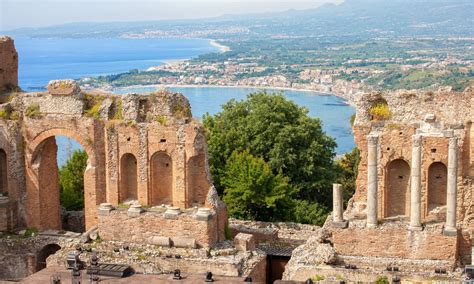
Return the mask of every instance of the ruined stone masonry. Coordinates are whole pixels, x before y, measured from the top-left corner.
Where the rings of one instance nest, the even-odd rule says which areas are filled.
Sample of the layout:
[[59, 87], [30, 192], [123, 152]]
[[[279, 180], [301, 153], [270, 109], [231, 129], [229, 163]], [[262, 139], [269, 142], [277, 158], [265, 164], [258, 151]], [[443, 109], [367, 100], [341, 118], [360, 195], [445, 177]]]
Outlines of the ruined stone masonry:
[[[435, 92], [411, 91], [400, 91], [389, 93], [370, 93], [359, 96], [356, 102], [357, 111], [354, 127], [355, 140], [361, 156], [359, 167], [356, 192], [342, 216], [340, 190], [338, 185], [334, 185], [334, 210], [332, 218], [328, 219], [323, 229], [327, 235], [318, 240], [310, 239], [301, 250], [302, 254], [294, 254], [285, 272], [286, 279], [303, 280], [316, 274], [330, 276], [345, 275], [353, 281], [375, 281], [376, 277], [385, 275], [390, 280], [395, 274], [403, 280], [424, 280], [443, 276], [457, 281], [465, 265], [472, 263], [471, 252], [474, 229], [474, 131], [472, 123], [474, 119], [474, 89], [470, 87], [463, 92], [454, 92], [442, 90]], [[447, 271], [446, 275], [435, 274], [436, 269]], [[311, 258], [322, 265], [315, 269]], [[357, 269], [344, 269], [349, 265]], [[328, 241], [333, 247], [326, 247]]]
[[[202, 126], [191, 118], [190, 104], [184, 96], [161, 91], [148, 95], [118, 95], [102, 93], [84, 93], [73, 80], [50, 81], [46, 93], [18, 93], [6, 92], [1, 96], [0, 115], [0, 232], [23, 227], [36, 228], [40, 230], [61, 229], [58, 176], [56, 135], [66, 136], [79, 142], [88, 154], [88, 162], [84, 177], [86, 229], [103, 225], [104, 236], [109, 236], [107, 223], [132, 224], [132, 218], [142, 218], [119, 213], [99, 214], [98, 206], [102, 203], [110, 203], [114, 208], [124, 203], [136, 203], [146, 207], [159, 207], [145, 216], [153, 215], [155, 220], [162, 220], [161, 226], [168, 226], [170, 233], [180, 221], [194, 239], [203, 232], [199, 232], [201, 225], [210, 226], [205, 233], [213, 235], [197, 245], [211, 246], [224, 238], [224, 226], [226, 219], [225, 207], [212, 189], [208, 171], [206, 145]], [[1, 42], [2, 70], [17, 68], [17, 59], [11, 39], [3, 37]], [[17, 84], [11, 78], [17, 72], [7, 72], [0, 86], [5, 89], [9, 84]], [[14, 59], [2, 60], [7, 55], [14, 55]], [[114, 238], [121, 238], [122, 234], [116, 234]]]

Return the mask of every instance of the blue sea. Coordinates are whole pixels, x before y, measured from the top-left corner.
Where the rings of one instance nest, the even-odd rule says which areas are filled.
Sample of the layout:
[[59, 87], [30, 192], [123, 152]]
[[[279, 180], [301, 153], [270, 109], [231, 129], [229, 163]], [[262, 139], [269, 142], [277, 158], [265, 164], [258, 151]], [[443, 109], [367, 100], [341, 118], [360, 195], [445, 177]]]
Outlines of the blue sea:
[[[53, 39], [37, 38], [16, 38], [15, 43], [19, 56], [19, 78], [20, 86], [26, 91], [34, 91], [43, 90], [49, 80], [69, 78], [73, 79], [124, 72], [134, 69], [145, 70], [152, 66], [157, 66], [168, 60], [193, 58], [206, 53], [218, 51], [216, 47], [210, 45], [209, 41], [204, 39], [125, 39], [111, 38], [69, 39], [57, 38]], [[322, 120], [324, 129], [327, 133], [335, 138], [338, 145], [336, 153], [341, 154], [351, 150], [354, 146], [354, 142], [349, 120], [355, 110], [339, 97], [313, 92], [287, 90], [283, 93], [296, 103], [307, 108], [311, 116], [318, 117]], [[187, 88], [171, 88], [171, 91], [181, 92], [189, 99], [194, 117], [201, 118], [203, 114], [208, 113], [214, 114], [220, 111], [222, 105], [230, 99], [243, 100], [247, 94], [257, 90], [248, 88], [202, 87]], [[58, 164], [62, 165], [73, 150], [81, 147], [78, 143], [65, 137], [58, 137]], [[117, 93], [138, 92], [150, 92], [156, 88], [131, 88], [127, 89], [117, 89]], [[277, 91], [269, 89], [269, 93]]]

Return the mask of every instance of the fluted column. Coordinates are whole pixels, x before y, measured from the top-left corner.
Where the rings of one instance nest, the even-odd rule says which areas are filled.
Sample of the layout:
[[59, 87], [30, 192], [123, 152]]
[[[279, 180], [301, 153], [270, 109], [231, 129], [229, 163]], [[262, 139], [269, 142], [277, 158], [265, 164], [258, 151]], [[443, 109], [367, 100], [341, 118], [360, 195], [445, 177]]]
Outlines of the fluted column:
[[447, 209], [445, 229], [445, 233], [456, 233], [456, 227], [457, 187], [457, 171], [458, 159], [457, 150], [458, 152], [457, 138], [452, 136], [449, 140], [448, 160], [447, 185]]
[[410, 213], [410, 221], [409, 230], [422, 230], [421, 223], [421, 157], [422, 139], [421, 135], [412, 135], [412, 153], [411, 174], [411, 178]]
[[370, 135], [367, 137], [368, 143], [368, 168], [367, 191], [367, 227], [371, 228], [375, 228], [377, 225], [377, 186], [378, 188], [377, 179], [378, 181], [377, 172], [377, 167], [378, 159], [377, 155], [378, 149], [378, 135]]

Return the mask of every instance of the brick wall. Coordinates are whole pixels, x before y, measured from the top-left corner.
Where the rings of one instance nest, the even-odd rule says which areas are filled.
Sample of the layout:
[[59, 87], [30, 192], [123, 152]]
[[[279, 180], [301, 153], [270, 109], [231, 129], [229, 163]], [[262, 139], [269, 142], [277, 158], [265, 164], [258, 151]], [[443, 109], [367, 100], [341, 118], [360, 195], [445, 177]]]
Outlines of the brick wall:
[[407, 230], [404, 225], [396, 226], [386, 225], [376, 229], [372, 229], [353, 227], [346, 229], [334, 229], [332, 239], [336, 252], [342, 255], [372, 257], [383, 257], [413, 259], [448, 260], [455, 264], [458, 242], [457, 237], [447, 236], [443, 235], [441, 229], [432, 231], [428, 230], [411, 232]]
[[12, 39], [8, 37], [0, 37], [0, 92], [14, 86], [18, 86], [18, 55], [15, 49], [14, 44]]
[[173, 242], [189, 241], [195, 240], [198, 247], [212, 247], [220, 240], [224, 240], [223, 231], [218, 229], [218, 213], [223, 214], [222, 212], [213, 213], [208, 221], [201, 221], [196, 219], [194, 210], [188, 210], [182, 214], [178, 215], [176, 219], [169, 219], [165, 217], [164, 210], [150, 211], [144, 212], [137, 217], [128, 217], [126, 209], [117, 209], [112, 211], [107, 215], [99, 215], [99, 223], [98, 225], [100, 237], [105, 240], [112, 240], [137, 243], [146, 243], [153, 244], [152, 237], [168, 237]]

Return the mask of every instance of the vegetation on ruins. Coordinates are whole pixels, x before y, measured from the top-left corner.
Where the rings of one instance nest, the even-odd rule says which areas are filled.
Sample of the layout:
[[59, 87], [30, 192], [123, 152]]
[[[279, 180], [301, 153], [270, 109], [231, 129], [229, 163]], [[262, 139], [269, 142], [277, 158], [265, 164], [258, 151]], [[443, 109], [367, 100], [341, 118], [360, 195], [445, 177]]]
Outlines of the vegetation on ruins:
[[29, 118], [40, 118], [42, 115], [41, 111], [40, 113], [40, 108], [39, 104], [35, 103], [33, 103], [26, 108], [25, 112], [25, 116]]
[[100, 108], [104, 99], [106, 99], [104, 97], [99, 95], [95, 95], [85, 94], [85, 103], [86, 101], [84, 113], [87, 117], [100, 118]]
[[[281, 94], [270, 94], [263, 92], [248, 94], [247, 99], [239, 102], [232, 100], [225, 104], [222, 111], [214, 116], [204, 115], [204, 125], [207, 131], [210, 170], [219, 193], [224, 196], [224, 201], [229, 201], [226, 190], [230, 185], [228, 181], [228, 172], [234, 162], [242, 162], [235, 157], [231, 159], [234, 152], [241, 153], [245, 151], [250, 155], [257, 157], [267, 164], [275, 177], [280, 176], [288, 178], [288, 185], [297, 190], [287, 204], [291, 204], [292, 209], [284, 216], [270, 216], [264, 217], [290, 221], [297, 219], [294, 212], [301, 212], [299, 220], [306, 223], [315, 221], [308, 220], [307, 216], [317, 215], [322, 217], [314, 220], [323, 220], [327, 213], [331, 203], [331, 187], [336, 178], [337, 171], [333, 161], [336, 144], [334, 140], [323, 132], [320, 119], [309, 117], [307, 109], [303, 108], [288, 100]], [[245, 218], [247, 213], [230, 211], [230, 216]], [[306, 210], [315, 210], [310, 213]]]
[[122, 120], [123, 118], [123, 106], [122, 101], [121, 99], [117, 99], [115, 102], [115, 106], [113, 119], [118, 120]]
[[392, 115], [388, 105], [387, 102], [383, 101], [379, 101], [375, 103], [374, 103], [372, 107], [369, 110], [369, 114], [372, 115], [375, 120], [385, 120], [390, 119], [391, 115]]
[[84, 172], [86, 168], [88, 158], [87, 153], [83, 150], [75, 150], [72, 155], [59, 170], [59, 180], [61, 191], [60, 200], [61, 198], [61, 205], [67, 210], [82, 210], [84, 207]]

